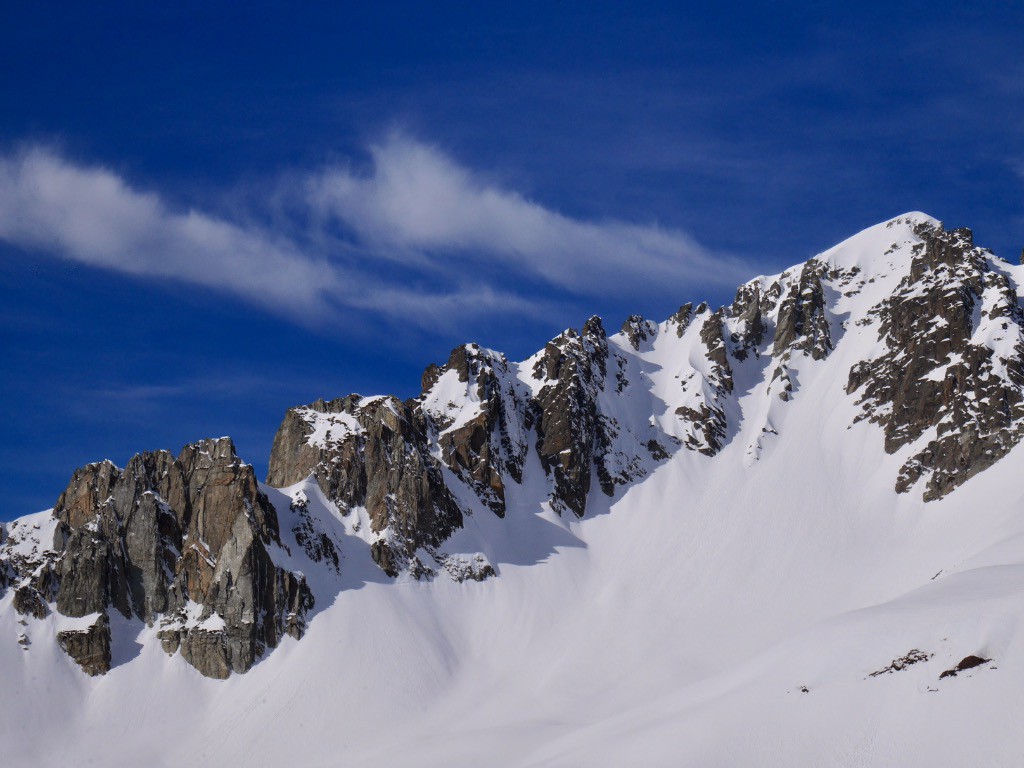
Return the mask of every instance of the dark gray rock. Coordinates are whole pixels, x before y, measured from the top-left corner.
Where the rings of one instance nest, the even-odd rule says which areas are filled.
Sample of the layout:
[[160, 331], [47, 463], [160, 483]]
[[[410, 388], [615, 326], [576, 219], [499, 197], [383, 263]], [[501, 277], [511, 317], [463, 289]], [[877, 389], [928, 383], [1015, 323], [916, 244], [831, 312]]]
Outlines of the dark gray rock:
[[[417, 399], [403, 403], [392, 397], [364, 398], [357, 395], [288, 410], [275, 439], [267, 482], [281, 488], [314, 476], [325, 495], [343, 512], [361, 505], [369, 512], [372, 530], [382, 536], [370, 544], [374, 560], [388, 573], [433, 573], [419, 558], [425, 551], [443, 568], [443, 560], [434, 556], [438, 546], [462, 525], [463, 511], [455, 500], [469, 492], [499, 516], [505, 516], [505, 495], [509, 482], [520, 483], [528, 453], [534, 450], [551, 482], [550, 503], [555, 511], [584, 515], [594, 473], [604, 494], [613, 495], [614, 489], [643, 475], [645, 457], [668, 458], [660, 432], [638, 436], [636, 442], [643, 454], [629, 455], [613, 451], [613, 440], [622, 427], [599, 410], [599, 396], [610, 383], [618, 393], [628, 386], [626, 357], [611, 350], [599, 317], [586, 322], [581, 334], [571, 328], [548, 343], [533, 363], [534, 388], [521, 381], [504, 356], [471, 344], [455, 347], [445, 365], [429, 365], [422, 378], [424, 390]], [[626, 326], [634, 329], [637, 345], [655, 336], [657, 325], [634, 317]]]
[[233, 668], [228, 635], [223, 631], [212, 631], [196, 628], [178, 635], [176, 645], [180, 643], [180, 652], [182, 657], [206, 676], [217, 679], [225, 679], [229, 677]]
[[[397, 575], [404, 565], [415, 571], [423, 567], [416, 553], [420, 547], [437, 547], [462, 525], [462, 511], [445, 484], [437, 461], [430, 453], [427, 421], [420, 410], [391, 397], [365, 398], [353, 395], [327, 402], [321, 400], [302, 408], [290, 409], [276, 435], [270, 461], [268, 483], [280, 487], [293, 484], [313, 474], [324, 494], [344, 511], [356, 506], [366, 507], [374, 533], [385, 535], [372, 546], [373, 559], [390, 575]], [[319, 416], [342, 415], [337, 432], [318, 440], [312, 439]]]
[[[640, 315], [632, 315], [622, 324], [621, 331], [627, 338], [634, 350], [639, 350], [642, 343], [653, 339], [657, 336], [658, 328], [657, 324], [652, 321], [646, 320]], [[680, 308], [681, 313], [684, 308]]]
[[111, 605], [127, 617], [131, 616], [131, 612], [123, 558], [118, 550], [120, 542], [115, 535], [113, 542], [97, 529], [89, 526], [70, 530], [64, 540], [62, 548], [64, 554], [59, 562], [57, 573], [59, 586], [56, 599], [58, 611], [65, 616], [80, 617], [104, 611]]
[[891, 663], [884, 667], [869, 673], [868, 677], [876, 677], [887, 674], [891, 674], [902, 671], [915, 664], [926, 662], [935, 655], [917, 649], [910, 649], [904, 656], [894, 659]]
[[685, 303], [669, 318], [669, 322], [675, 326], [677, 337], [681, 338], [689, 326], [693, 316], [694, 312], [692, 303]]
[[976, 655], [968, 655], [959, 662], [955, 668], [943, 671], [938, 678], [942, 679], [951, 677], [955, 677], [960, 673], [984, 665], [992, 660]]
[[[427, 415], [439, 446], [444, 463], [455, 472], [495, 514], [502, 518], [505, 513], [505, 486], [508, 479], [521, 483], [523, 465], [529, 445], [524, 436], [532, 424], [534, 411], [528, 407], [528, 396], [520, 390], [504, 356], [470, 344], [455, 348], [444, 367], [431, 366], [424, 375], [424, 383], [432, 382], [420, 395], [418, 407]], [[455, 375], [460, 383], [478, 404], [478, 413], [470, 418], [463, 418], [458, 425], [453, 425], [443, 403], [433, 402], [432, 390], [441, 377], [450, 372]]]
[[780, 307], [772, 353], [774, 358], [782, 358], [788, 352], [798, 350], [807, 353], [815, 360], [823, 360], [834, 347], [826, 307], [826, 299], [822, 281], [827, 272], [827, 264], [816, 260], [810, 260], [803, 265], [798, 280], [792, 284]]
[[308, 511], [308, 502], [304, 493], [300, 492], [299, 497], [293, 500], [291, 508], [298, 519], [292, 527], [292, 532], [298, 544], [312, 561], [323, 564], [340, 574], [340, 554], [334, 540], [329, 536], [314, 523]]
[[169, 609], [167, 574], [174, 572], [182, 544], [181, 524], [165, 497], [181, 495], [185, 481], [181, 466], [168, 452], [139, 454], [130, 460], [114, 490], [114, 506], [122, 511], [125, 575], [134, 613], [147, 622], [152, 622], [155, 616]]
[[88, 628], [79, 630], [66, 630], [57, 632], [57, 639], [61, 648], [90, 676], [102, 675], [109, 671], [111, 666], [111, 642], [109, 620], [105, 613], [101, 613]]
[[706, 349], [706, 355], [711, 364], [707, 382], [713, 397], [687, 406], [680, 406], [675, 413], [690, 425], [691, 433], [685, 443], [687, 448], [709, 456], [717, 454], [724, 445], [728, 428], [724, 403], [733, 390], [733, 374], [726, 343], [724, 326], [726, 309], [721, 308], [706, 317], [700, 329], [700, 338]]
[[747, 284], [739, 288], [728, 314], [737, 320], [738, 329], [731, 336], [733, 355], [739, 360], [743, 360], [750, 354], [758, 355], [767, 330], [763, 317], [761, 292], [758, 284]]
[[[224, 663], [235, 672], [244, 672], [269, 648], [277, 645], [284, 633], [302, 634], [305, 614], [312, 608], [312, 596], [302, 577], [274, 566], [268, 548], [281, 544], [276, 513], [258, 487], [252, 468], [239, 459], [229, 438], [187, 445], [176, 458], [164, 451], [135, 455], [122, 472], [107, 461], [78, 469], [53, 511], [58, 523], [54, 546], [58, 556], [55, 572], [57, 610], [66, 616], [82, 616], [114, 609], [152, 624], [159, 618], [164, 648], [192, 648], [189, 636], [211, 623], [223, 623], [224, 658], [214, 662], [208, 654], [187, 656], [204, 675], [221, 676]], [[189, 615], [190, 605], [198, 606], [199, 616]]]
[[570, 329], [549, 342], [534, 368], [534, 375], [543, 383], [536, 397], [537, 419], [537, 438], [536, 449], [545, 470], [553, 480], [552, 508], [561, 513], [567, 509], [580, 518], [584, 515], [593, 470], [596, 463], [603, 490], [610, 495], [612, 491], [606, 472], [602, 475], [600, 459], [608, 445], [598, 414], [596, 399], [607, 375], [608, 341], [599, 317], [591, 317], [584, 326], [582, 334]]
[[[887, 344], [885, 353], [851, 368], [846, 391], [859, 394], [860, 418], [881, 424], [885, 434], [885, 450], [890, 454], [913, 442], [934, 426], [938, 434], [904, 464], [896, 483], [897, 492], [906, 492], [927, 475], [924, 500], [939, 498], [1005, 456], [1024, 436], [1024, 323], [1014, 289], [1006, 276], [990, 267], [987, 252], [975, 247], [970, 229], [947, 230], [920, 224], [917, 231], [925, 241], [915, 247], [910, 272], [894, 294], [871, 311], [879, 323], [879, 338]], [[977, 321], [999, 322], [1014, 351], [1010, 356], [998, 356], [987, 344], [971, 342]]]
[[38, 619], [43, 619], [49, 614], [49, 610], [41, 594], [36, 589], [31, 586], [26, 584], [19, 587], [14, 591], [12, 600], [14, 609], [20, 614], [33, 616]]

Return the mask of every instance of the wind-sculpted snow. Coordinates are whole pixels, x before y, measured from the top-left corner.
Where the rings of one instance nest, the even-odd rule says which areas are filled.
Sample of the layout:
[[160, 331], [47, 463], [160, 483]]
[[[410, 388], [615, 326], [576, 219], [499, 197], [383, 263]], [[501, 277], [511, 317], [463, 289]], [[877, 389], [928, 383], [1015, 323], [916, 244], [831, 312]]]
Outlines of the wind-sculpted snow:
[[[106, 461], [79, 469], [53, 509], [0, 527], [0, 737], [14, 762], [57, 765], [89, 758], [112, 764], [215, 762], [333, 764], [648, 765], [1015, 765], [1024, 749], [1024, 639], [1018, 618], [1024, 590], [1023, 490], [1024, 340], [1018, 268], [977, 247], [969, 230], [948, 230], [924, 214], [908, 214], [870, 228], [780, 275], [754, 277], [723, 308], [686, 304], [661, 324], [633, 315], [611, 336], [598, 317], [563, 332], [521, 363], [474, 343], [456, 346], [446, 363], [427, 367], [416, 399], [352, 395], [288, 409], [275, 440], [265, 486], [222, 440], [136, 457], [123, 470]], [[22, 734], [25, 723], [62, 722], [63, 738], [43, 744]], [[171, 746], [150, 736], [159, 730], [179, 735]]]

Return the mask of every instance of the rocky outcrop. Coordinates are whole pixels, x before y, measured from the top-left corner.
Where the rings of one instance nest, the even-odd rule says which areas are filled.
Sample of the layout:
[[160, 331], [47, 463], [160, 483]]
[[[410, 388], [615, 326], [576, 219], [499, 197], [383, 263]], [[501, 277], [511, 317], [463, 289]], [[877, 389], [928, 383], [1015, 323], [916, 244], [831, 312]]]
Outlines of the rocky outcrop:
[[43, 619], [50, 613], [43, 596], [35, 588], [28, 584], [23, 584], [13, 591], [12, 605], [19, 614], [33, 617], [39, 619]]
[[945, 230], [941, 226], [919, 225], [918, 232], [924, 241], [915, 246], [910, 271], [894, 294], [871, 311], [886, 349], [880, 356], [855, 365], [850, 371], [847, 392], [859, 394], [860, 418], [878, 423], [884, 428], [886, 452], [893, 453], [921, 439], [932, 428], [933, 436], [906, 461], [895, 484], [897, 492], [905, 492], [926, 476], [925, 500], [939, 498], [1000, 459], [1024, 437], [1024, 323], [1015, 290], [1004, 273], [992, 268], [989, 253], [975, 247], [970, 229]]
[[[652, 321], [646, 320], [640, 315], [631, 315], [622, 325], [621, 332], [626, 337], [633, 349], [638, 351], [643, 343], [655, 338], [658, 332], [658, 325]], [[679, 326], [683, 325], [683, 318], [679, 317], [677, 321]], [[683, 312], [685, 308], [681, 306], [679, 313]]]
[[868, 677], [878, 677], [884, 675], [892, 674], [903, 671], [913, 665], [929, 661], [935, 655], [916, 649], [912, 649], [903, 656], [894, 659], [886, 666], [869, 673]]
[[[63, 616], [80, 617], [116, 610], [128, 618], [136, 617], [150, 624], [158, 622], [166, 647], [182, 648], [182, 655], [204, 674], [216, 677], [249, 669], [268, 647], [275, 647], [285, 633], [301, 635], [305, 613], [312, 608], [312, 596], [302, 576], [275, 566], [270, 551], [280, 545], [277, 514], [258, 487], [252, 468], [239, 459], [229, 438], [187, 445], [176, 458], [166, 451], [138, 454], [123, 470], [106, 461], [78, 469], [53, 510], [57, 523], [53, 545], [55, 557], [52, 567], [56, 607]], [[83, 635], [70, 635], [61, 641], [62, 647], [87, 655], [90, 674], [104, 671], [93, 652], [110, 638], [106, 624]], [[218, 654], [190, 654], [187, 649], [202, 645], [216, 635]]]
[[87, 627], [64, 630], [57, 633], [57, 640], [62, 650], [78, 664], [87, 675], [94, 676], [105, 674], [111, 667], [111, 641], [109, 619], [105, 613], [100, 613]]
[[726, 438], [728, 427], [724, 403], [733, 390], [733, 373], [725, 337], [725, 307], [706, 315], [700, 327], [700, 339], [704, 347], [705, 366], [703, 371], [694, 372], [693, 378], [697, 378], [689, 399], [685, 404], [677, 407], [675, 412], [687, 426], [687, 434], [684, 444], [687, 448], [712, 457], [722, 449]]
[[674, 327], [677, 338], [682, 338], [695, 314], [699, 314], [706, 308], [706, 304], [701, 304], [695, 312], [692, 303], [687, 303], [683, 305], [669, 318], [668, 323], [671, 327]]
[[[536, 449], [543, 467], [554, 482], [550, 502], [557, 512], [570, 511], [580, 518], [584, 514], [594, 466], [607, 447], [607, 439], [598, 416], [597, 394], [604, 384], [609, 354], [607, 337], [599, 318], [593, 317], [586, 322], [581, 335], [571, 328], [548, 343], [532, 369], [534, 377], [541, 385], [535, 399], [538, 414]], [[602, 489], [610, 495], [611, 491], [603, 477]]]
[[962, 672], [979, 667], [992, 661], [992, 659], [972, 654], [962, 659], [954, 668], [943, 671], [939, 676], [940, 679], [955, 677]]
[[739, 288], [729, 312], [730, 317], [734, 318], [736, 329], [730, 335], [733, 354], [737, 359], [742, 361], [750, 354], [758, 355], [766, 334], [767, 329], [763, 316], [761, 289], [757, 283], [749, 283]]
[[336, 573], [340, 575], [340, 555], [338, 547], [334, 540], [315, 523], [308, 510], [308, 499], [304, 491], [298, 491], [294, 497], [289, 507], [297, 519], [292, 528], [292, 533], [298, 546], [302, 548], [310, 560], [316, 563], [322, 563]]
[[[646, 430], [627, 451], [616, 449], [615, 440], [624, 428], [598, 404], [606, 390], [621, 394], [629, 384], [624, 357], [612, 350], [599, 317], [588, 320], [581, 332], [568, 328], [525, 365], [514, 368], [504, 356], [471, 343], [455, 348], [444, 365], [431, 365], [423, 372], [421, 396], [405, 404], [392, 397], [363, 398], [357, 395], [288, 410], [275, 439], [267, 483], [284, 488], [313, 475], [324, 494], [345, 514], [358, 506], [367, 509], [374, 537], [370, 544], [374, 559], [389, 575], [404, 571], [423, 576], [435, 573], [425, 555], [440, 569], [451, 571], [438, 548], [463, 523], [464, 510], [455, 498], [474, 498], [501, 518], [506, 512], [506, 489], [510, 483], [521, 483], [528, 456], [532, 451], [550, 482], [549, 504], [557, 512], [584, 516], [595, 473], [602, 492], [612, 496], [616, 487], [643, 476], [645, 459], [666, 459], [668, 454], [653, 430]], [[656, 337], [657, 325], [632, 317], [625, 327], [633, 330], [638, 345]]]
[[811, 259], [801, 267], [799, 279], [791, 284], [788, 292], [782, 302], [779, 310], [772, 353], [773, 357], [781, 359], [796, 351], [804, 352], [816, 360], [824, 359], [834, 347], [826, 306], [826, 299], [822, 281], [828, 270], [827, 263]]
[[291, 485], [313, 474], [325, 496], [346, 513], [355, 507], [365, 507], [375, 538], [370, 547], [375, 561], [391, 576], [406, 568], [416, 573], [427, 570], [417, 551], [438, 546], [462, 525], [462, 511], [445, 484], [438, 461], [430, 452], [427, 421], [421, 411], [392, 397], [363, 398], [353, 395], [330, 401], [321, 400], [301, 408], [290, 409], [276, 435], [270, 459], [268, 483], [280, 487]]
[[527, 436], [533, 423], [534, 411], [528, 406], [529, 395], [515, 378], [504, 355], [487, 350], [474, 343], [455, 348], [444, 366], [429, 366], [423, 377], [424, 388], [417, 405], [428, 418], [432, 439], [440, 448], [442, 461], [465, 482], [486, 505], [501, 518], [505, 513], [505, 486], [508, 481], [521, 482], [524, 461], [529, 447]]
[[0, 533], [0, 596], [8, 585], [13, 589], [12, 606], [23, 616], [45, 617], [49, 611], [48, 605], [54, 601], [56, 589], [56, 571], [57, 555], [49, 545], [49, 541], [44, 542], [39, 539], [43, 533], [38, 522], [29, 522], [38, 515], [11, 522], [9, 531]]
[[[617, 401], [630, 398], [634, 385], [629, 378], [627, 361], [618, 345], [610, 343], [599, 317], [591, 317], [580, 332], [570, 328], [548, 343], [543, 351], [531, 359], [531, 387], [535, 393], [531, 401], [536, 417], [536, 452], [551, 483], [549, 501], [551, 508], [561, 515], [568, 510], [580, 518], [585, 514], [591, 494], [591, 477], [596, 475], [600, 492], [611, 498], [619, 488], [645, 477], [650, 460], [661, 461], [669, 457], [662, 443], [671, 442], [665, 434], [648, 423], [636, 424], [622, 418], [614, 406]], [[658, 335], [658, 326], [635, 315], [624, 324], [623, 337], [635, 351], [652, 342]]]
[[443, 558], [443, 567], [452, 579], [457, 582], [463, 582], [468, 580], [481, 581], [496, 575], [495, 569], [482, 553], [477, 553], [471, 556], [457, 555], [448, 556]]

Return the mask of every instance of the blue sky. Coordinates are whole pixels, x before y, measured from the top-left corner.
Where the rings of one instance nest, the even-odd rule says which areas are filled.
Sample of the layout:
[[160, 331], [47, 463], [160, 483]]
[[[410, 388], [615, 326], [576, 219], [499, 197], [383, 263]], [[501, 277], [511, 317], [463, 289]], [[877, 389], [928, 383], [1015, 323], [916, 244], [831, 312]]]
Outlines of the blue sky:
[[660, 320], [687, 300], [724, 302], [740, 280], [794, 264], [863, 227], [911, 209], [974, 228], [978, 241], [1015, 260], [1024, 245], [1024, 57], [1019, 50], [1024, 14], [1016, 3], [914, 4], [620, 4], [550, 2], [541, 4], [249, 4], [243, 9], [210, 10], [207, 4], [17, 4], [5, 9], [0, 38], [0, 335], [4, 363], [0, 377], [0, 520], [51, 506], [77, 465], [107, 457], [122, 465], [134, 453], [229, 433], [262, 476], [274, 431], [286, 406], [353, 392], [416, 395], [422, 367], [470, 339], [524, 358], [563, 328], [598, 313], [614, 328], [632, 311]]

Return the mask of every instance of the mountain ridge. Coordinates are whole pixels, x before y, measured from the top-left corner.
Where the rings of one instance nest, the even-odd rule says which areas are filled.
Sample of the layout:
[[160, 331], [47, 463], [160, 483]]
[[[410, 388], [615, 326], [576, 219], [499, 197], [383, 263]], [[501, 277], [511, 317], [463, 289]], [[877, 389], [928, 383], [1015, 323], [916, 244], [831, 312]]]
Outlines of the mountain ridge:
[[[50, 643], [88, 672], [118, 680], [182, 660], [208, 677], [262, 677], [260, 667], [305, 669], [297, 659], [342, 636], [372, 655], [355, 623], [404, 626], [399, 616], [371, 621], [367, 611], [397, 603], [416, 620], [414, 634], [433, 654], [422, 670], [400, 663], [409, 679], [447, 675], [480, 654], [476, 636], [514, 656], [519, 652], [468, 619], [490, 617], [482, 601], [555, 602], [570, 615], [587, 590], [582, 573], [603, 585], [596, 598], [658, 635], [700, 616], [702, 640], [685, 641], [714, 662], [656, 647], [651, 653], [686, 685], [728, 667], [730, 655], [761, 660], [752, 643], [794, 642], [822, 619], [857, 628], [857, 618], [832, 619], [836, 605], [867, 612], [962, 579], [995, 579], [994, 570], [964, 571], [967, 562], [1010, 563], [1016, 575], [1009, 454], [1021, 443], [1023, 386], [1019, 270], [976, 246], [968, 229], [947, 230], [925, 214], [909, 214], [881, 223], [782, 273], [750, 279], [726, 307], [686, 306], [660, 324], [633, 315], [611, 336], [597, 317], [560, 335], [518, 364], [473, 343], [456, 347], [445, 364], [427, 367], [416, 399], [350, 396], [288, 409], [274, 444], [266, 485], [259, 484], [225, 439], [188, 446], [180, 455], [140, 454], [125, 471], [101, 462], [79, 471], [54, 511], [14, 521], [0, 537], [0, 620], [20, 629], [24, 657], [42, 656]], [[972, 655], [1013, 667], [1015, 636], [1000, 619], [978, 637], [938, 620], [863, 664], [863, 678], [888, 666], [905, 676]], [[211, 487], [238, 501], [232, 524], [247, 532], [242, 552], [228, 536], [180, 534], [199, 525], [194, 506], [210, 501]], [[600, 627], [670, 709], [677, 705], [636, 650], [652, 643], [598, 614], [583, 613], [582, 625]], [[570, 671], [585, 658], [612, 660], [585, 638], [567, 629], [573, 645], [592, 649], [575, 660], [545, 645], [569, 669], [547, 673], [590, 690]], [[185, 466], [195, 454], [223, 483], [193, 482]], [[616, 581], [650, 591], [630, 610]], [[427, 652], [396, 639], [389, 628], [379, 638], [415, 657]], [[940, 654], [941, 632], [957, 640], [958, 659]], [[732, 614], [747, 616], [743, 639], [729, 635]], [[76, 615], [66, 608], [79, 596], [94, 601]], [[682, 624], [636, 612], [641, 604]], [[681, 600], [685, 615], [667, 609], [666, 599]], [[795, 662], [782, 655], [776, 663], [792, 674]], [[531, 643], [502, 618], [505, 633]], [[114, 493], [131, 477], [138, 491]], [[716, 579], [737, 588], [720, 594]], [[546, 598], [537, 582], [560, 593]], [[895, 662], [915, 658], [911, 672]], [[688, 574], [676, 587], [669, 574]], [[818, 659], [825, 645], [805, 651]]]
[[[846, 390], [863, 410], [856, 417], [884, 426], [886, 452], [892, 454], [932, 433], [935, 438], [904, 462], [894, 488], [902, 494], [928, 476], [924, 500], [937, 499], [1000, 458], [1024, 436], [1024, 325], [1015, 286], [965, 229], [946, 231], [938, 220], [915, 211], [880, 223], [779, 274], [754, 278], [738, 288], [734, 302], [715, 309], [687, 304], [661, 324], [633, 315], [610, 338], [596, 315], [578, 331], [569, 327], [524, 362], [510, 363], [502, 353], [471, 343], [454, 348], [446, 364], [426, 367], [420, 396], [404, 402], [390, 396], [348, 397], [289, 408], [275, 438], [266, 484], [286, 488], [312, 477], [343, 518], [357, 506], [366, 512], [371, 557], [388, 576], [435, 577], [439, 572], [480, 581], [497, 573], [483, 551], [445, 553], [442, 549], [468, 517], [484, 509], [504, 518], [506, 485], [522, 483], [527, 454], [539, 460], [548, 488], [543, 503], [559, 514], [585, 515], [594, 490], [612, 499], [620, 488], [639, 481], [681, 449], [714, 458], [752, 419], [762, 425], [745, 452], [749, 466], [778, 434], [779, 410], [798, 395], [799, 370], [830, 356], [851, 325], [877, 326], [884, 353], [851, 366]], [[205, 593], [195, 562], [237, 579], [243, 564], [219, 568], [216, 555], [229, 543], [223, 534], [187, 565], [181, 535], [159, 530], [161, 513], [187, 526], [188, 499], [168, 503], [168, 494], [187, 497], [189, 491], [146, 490], [158, 504], [141, 534], [131, 531], [131, 503], [103, 501], [123, 475], [147, 475], [144, 465], [156, 461], [143, 484], [154, 488], [172, 457], [161, 452], [135, 456], [124, 471], [107, 461], [80, 469], [53, 510], [60, 523], [50, 559], [59, 562], [16, 590], [18, 606], [40, 615], [49, 596], [63, 615], [105, 615], [108, 606], [151, 623], [162, 615], [162, 644], [171, 653], [179, 650], [208, 676], [247, 670], [266, 648], [276, 645], [281, 627], [248, 634], [252, 651], [208, 635], [202, 622], [222, 616], [225, 606], [189, 608], [192, 593]], [[301, 575], [281, 588], [291, 596], [287, 631], [299, 636], [313, 601]], [[138, 538], [158, 554], [128, 556], [110, 567], [110, 544], [95, 548], [99, 530], [104, 542], [122, 537], [127, 547]], [[304, 522], [299, 547], [317, 541], [321, 556], [336, 560], [340, 543]], [[228, 438], [185, 447], [184, 453], [216, 453], [231, 466], [241, 465]], [[657, 360], [688, 360], [674, 377], [681, 391], [668, 392], [660, 363], [649, 364], [656, 345], [669, 347]], [[753, 403], [761, 413], [748, 415], [734, 394], [738, 385], [748, 391], [760, 386], [768, 403]], [[986, 319], [1008, 333], [995, 337], [997, 349], [970, 341]], [[973, 386], [996, 407], [961, 408]], [[271, 509], [260, 491], [246, 490], [244, 507]], [[264, 546], [278, 542], [274, 515], [269, 526], [257, 523]], [[197, 643], [213, 651], [192, 652], [180, 639], [184, 626]], [[160, 557], [180, 587], [153, 571]], [[104, 663], [88, 662], [89, 671], [106, 671]], [[133, 570], [151, 575], [126, 582]], [[869, 250], [892, 239], [880, 255]], [[251, 599], [261, 610], [269, 598]], [[844, 299], [859, 308], [842, 311]], [[82, 654], [93, 660], [93, 642]]]

